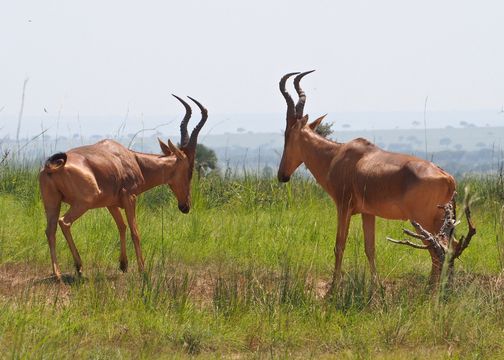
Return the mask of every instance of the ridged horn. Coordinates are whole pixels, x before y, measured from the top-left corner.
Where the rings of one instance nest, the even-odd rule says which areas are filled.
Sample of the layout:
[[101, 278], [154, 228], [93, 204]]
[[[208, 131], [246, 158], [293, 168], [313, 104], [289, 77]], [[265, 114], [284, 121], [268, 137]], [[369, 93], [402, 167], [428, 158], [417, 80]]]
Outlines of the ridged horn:
[[187, 148], [195, 150], [197, 142], [197, 138], [200, 131], [204, 125], [208, 117], [208, 112], [206, 108], [200, 103], [192, 97], [188, 96], [188, 98], [192, 101], [198, 106], [201, 111], [202, 118], [199, 122], [195, 127], [192, 132], [188, 143]]
[[288, 123], [291, 121], [296, 119], [296, 111], [293, 99], [287, 91], [285, 87], [286, 81], [287, 81], [289, 77], [299, 74], [299, 72], [294, 72], [286, 74], [280, 79], [279, 86], [280, 91], [285, 99], [287, 104], [287, 110], [286, 119]]
[[182, 121], [180, 125], [181, 137], [180, 144], [182, 147], [186, 145], [189, 141], [189, 136], [187, 128], [189, 120], [190, 120], [192, 113], [192, 111], [190, 105], [181, 98], [176, 95], [172, 94], [175, 98], [181, 102], [185, 108], [186, 112]]
[[302, 78], [306, 75], [311, 73], [315, 71], [315, 70], [305, 72], [301, 73], [295, 77], [294, 81], [294, 85], [299, 98], [295, 108], [296, 110], [296, 118], [302, 118], [304, 109], [304, 107], [306, 100], [306, 95], [305, 93], [300, 86], [300, 82]]

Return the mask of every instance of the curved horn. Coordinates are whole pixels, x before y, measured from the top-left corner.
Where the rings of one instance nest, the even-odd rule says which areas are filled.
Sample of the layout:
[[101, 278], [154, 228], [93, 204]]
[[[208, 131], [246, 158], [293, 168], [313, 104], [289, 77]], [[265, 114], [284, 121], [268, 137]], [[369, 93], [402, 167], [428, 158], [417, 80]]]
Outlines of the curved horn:
[[299, 99], [296, 105], [296, 116], [298, 119], [302, 117], [303, 116], [303, 112], [306, 99], [306, 97], [305, 93], [300, 86], [300, 82], [302, 78], [306, 75], [311, 73], [315, 71], [316, 70], [312, 70], [310, 71], [304, 72], [296, 76], [294, 80], [294, 84], [297, 94], [298, 92]]
[[204, 125], [208, 117], [208, 112], [206, 108], [200, 103], [192, 97], [188, 96], [188, 98], [192, 101], [198, 106], [201, 111], [202, 118], [192, 131], [189, 141], [187, 145], [187, 148], [195, 149], [196, 147], [198, 134]]
[[180, 125], [181, 136], [180, 145], [183, 146], [187, 145], [189, 141], [189, 137], [187, 127], [189, 121], [192, 114], [192, 111], [190, 105], [182, 99], [176, 95], [172, 94], [172, 95], [182, 103], [186, 110], [185, 116], [184, 117]]
[[287, 113], [286, 118], [287, 122], [288, 122], [296, 118], [296, 110], [294, 104], [294, 102], [292, 98], [285, 88], [285, 85], [288, 78], [294, 75], [296, 75], [300, 73], [298, 72], [293, 72], [287, 74], [282, 77], [279, 83], [279, 87], [280, 91], [285, 99], [287, 104]]

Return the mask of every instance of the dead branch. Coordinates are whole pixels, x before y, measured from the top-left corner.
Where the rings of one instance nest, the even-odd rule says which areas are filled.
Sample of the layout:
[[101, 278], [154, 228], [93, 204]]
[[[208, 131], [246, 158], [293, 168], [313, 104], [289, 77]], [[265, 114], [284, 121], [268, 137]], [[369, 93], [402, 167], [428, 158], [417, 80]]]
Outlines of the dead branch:
[[403, 228], [403, 232], [407, 235], [417, 239], [423, 240], [424, 238], [424, 236], [422, 235], [420, 235], [410, 230]]
[[146, 129], [141, 129], [134, 134], [131, 139], [127, 147], [129, 149], [131, 149], [131, 147], [134, 143], [135, 138], [141, 133], [148, 131], [154, 131], [163, 126], [171, 125], [170, 124], [174, 121], [169, 121], [171, 122], [161, 124], [156, 126], [152, 128]]
[[[401, 244], [413, 247], [413, 248], [422, 249], [428, 249], [430, 245], [426, 245], [414, 243], [408, 240], [396, 240], [389, 237], [387, 237], [387, 240], [397, 244]], [[406, 230], [405, 228], [404, 230]]]
[[[412, 226], [414, 227], [416, 232], [411, 231], [407, 229], [403, 229], [404, 233], [411, 237], [422, 240], [424, 246], [407, 240], [397, 240], [387, 237], [387, 240], [397, 244], [404, 245], [419, 249], [431, 249], [437, 258], [440, 264], [444, 264], [447, 260], [449, 268], [453, 269], [454, 260], [459, 257], [469, 245], [472, 238], [476, 233], [476, 229], [472, 223], [470, 207], [470, 196], [467, 195], [464, 201], [464, 212], [469, 227], [466, 235], [457, 240], [454, 234], [455, 227], [461, 222], [456, 219], [455, 194], [455, 192], [450, 202], [444, 205], [438, 207], [444, 209], [444, 221], [439, 232], [435, 235], [431, 234], [415, 221], [411, 221]], [[466, 195], [468, 191], [466, 188]]]
[[22, 146], [18, 148], [17, 155], [19, 155], [21, 151], [34, 141], [45, 134], [49, 129], [43, 129], [40, 133], [34, 136], [30, 139]]
[[454, 257], [457, 258], [461, 255], [464, 250], [468, 247], [470, 242], [472, 238], [476, 233], [476, 229], [473, 224], [472, 221], [471, 216], [471, 212], [469, 207], [468, 205], [465, 209], [465, 214], [468, 225], [468, 230], [466, 236], [462, 236], [458, 243], [458, 245], [455, 252], [454, 253]]
[[0, 165], [3, 165], [6, 161], [10, 153], [10, 150], [4, 150], [4, 152], [0, 157]]

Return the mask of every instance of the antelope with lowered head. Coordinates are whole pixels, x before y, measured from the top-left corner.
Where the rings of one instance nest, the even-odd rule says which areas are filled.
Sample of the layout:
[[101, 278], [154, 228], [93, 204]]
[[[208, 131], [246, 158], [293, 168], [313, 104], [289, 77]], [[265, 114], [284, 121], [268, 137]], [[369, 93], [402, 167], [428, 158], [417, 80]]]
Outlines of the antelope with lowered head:
[[[121, 248], [119, 261], [121, 270], [126, 273], [128, 266], [126, 250], [126, 226], [120, 208], [124, 209], [134, 245], [139, 271], [143, 272], [144, 266], [139, 233], [136, 221], [136, 196], [158, 185], [166, 184], [170, 187], [178, 201], [178, 206], [181, 212], [188, 213], [190, 209], [190, 188], [195, 158], [198, 135], [208, 117], [207, 109], [196, 100], [189, 97], [201, 110], [202, 118], [189, 136], [187, 127], [191, 114], [191, 107], [180, 97], [173, 95], [184, 105], [186, 112], [180, 126], [181, 136], [180, 147], [175, 146], [169, 139], [167, 144], [158, 138], [162, 155], [142, 153], [130, 150], [115, 141], [107, 139], [91, 145], [74, 148], [64, 153], [58, 153], [48, 158], [39, 174], [39, 183], [47, 220], [46, 234], [49, 245], [53, 271], [57, 279], [61, 281], [61, 273], [58, 265], [55, 246], [57, 225], [59, 224], [71, 251], [77, 273], [82, 275], [82, 262], [71, 233], [71, 225], [89, 209], [107, 207], [119, 230]], [[62, 201], [71, 205], [63, 217], [59, 218]]]
[[[278, 172], [278, 181], [287, 182], [294, 171], [303, 163], [336, 204], [338, 222], [335, 249], [335, 265], [330, 292], [341, 280], [341, 266], [351, 218], [354, 214], [361, 214], [364, 237], [365, 252], [369, 262], [373, 283], [378, 281], [375, 262], [375, 217], [400, 220], [415, 220], [431, 233], [437, 233], [443, 222], [443, 210], [436, 206], [450, 201], [455, 190], [455, 181], [453, 177], [431, 162], [409, 155], [385, 151], [363, 138], [358, 138], [346, 143], [339, 143], [328, 140], [315, 132], [325, 115], [308, 124], [308, 115], [303, 115], [306, 96], [300, 85], [300, 80], [312, 71], [301, 73], [288, 73], [280, 79], [279, 88], [287, 103], [287, 112], [284, 148]], [[442, 265], [430, 248], [432, 262], [430, 283], [436, 283], [439, 278]], [[296, 106], [285, 87], [287, 79], [295, 74], [294, 86], [299, 98]]]

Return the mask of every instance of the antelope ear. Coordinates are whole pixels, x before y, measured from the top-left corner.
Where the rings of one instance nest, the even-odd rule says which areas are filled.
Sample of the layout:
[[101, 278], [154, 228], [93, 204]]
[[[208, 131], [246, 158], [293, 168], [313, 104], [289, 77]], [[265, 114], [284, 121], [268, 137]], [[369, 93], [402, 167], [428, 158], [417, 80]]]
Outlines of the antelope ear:
[[159, 137], [158, 140], [162, 153], [167, 156], [172, 155], [172, 152], [167, 144], [163, 142]]
[[178, 159], [182, 159], [186, 158], [186, 155], [178, 148], [170, 141], [172, 140], [168, 140], [168, 145], [169, 149]]
[[327, 115], [326, 113], [325, 115], [321, 116], [311, 123], [309, 125], [310, 128], [315, 131], [318, 126], [319, 126], [322, 121]]
[[302, 118], [296, 119], [296, 120], [292, 126], [293, 129], [300, 129], [306, 125], [308, 121], [308, 115], [304, 115]]
[[304, 115], [299, 121], [303, 127], [304, 126], [307, 124], [309, 118], [308, 114]]

